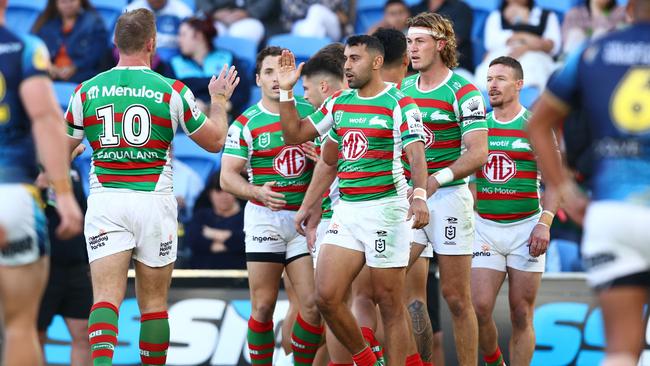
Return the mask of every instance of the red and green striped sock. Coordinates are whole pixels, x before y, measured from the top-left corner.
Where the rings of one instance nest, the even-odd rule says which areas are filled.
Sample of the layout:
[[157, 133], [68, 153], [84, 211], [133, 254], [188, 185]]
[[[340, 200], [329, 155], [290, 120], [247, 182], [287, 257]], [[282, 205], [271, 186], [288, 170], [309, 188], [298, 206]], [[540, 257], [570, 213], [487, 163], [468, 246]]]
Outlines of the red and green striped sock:
[[92, 306], [88, 322], [88, 329], [91, 354], [94, 366], [111, 366], [115, 347], [117, 343], [118, 325], [118, 308], [113, 304], [106, 302], [98, 302]]
[[484, 360], [486, 364], [486, 366], [504, 366], [505, 364], [503, 358], [503, 356], [499, 347], [497, 345], [497, 348], [495, 352], [491, 355], [486, 355], [484, 356]]
[[320, 344], [324, 330], [324, 326], [315, 326], [308, 323], [301, 317], [299, 312], [293, 327], [291, 345], [294, 357], [294, 365], [299, 366], [303, 366], [312, 365], [317, 350]]
[[273, 354], [275, 346], [275, 341], [273, 329], [273, 322], [271, 321], [264, 323], [258, 322], [250, 316], [248, 323], [248, 331], [247, 338], [250, 358], [252, 365], [266, 365], [271, 366], [273, 361]]
[[166, 310], [159, 312], [141, 314], [141, 322], [139, 343], [140, 351], [140, 356], [142, 365], [166, 365], [167, 351], [169, 347], [170, 332], [169, 325], [168, 314]]
[[369, 344], [378, 361], [384, 365], [385, 361], [383, 354], [383, 349], [376, 337], [373, 330], [368, 327], [361, 327], [361, 331], [364, 338], [367, 344]]
[[377, 360], [369, 345], [360, 352], [352, 356], [354, 363], [359, 366], [373, 366], [380, 365]]
[[423, 364], [422, 360], [419, 354], [420, 353], [417, 353], [407, 356], [405, 363], [406, 366], [422, 366]]

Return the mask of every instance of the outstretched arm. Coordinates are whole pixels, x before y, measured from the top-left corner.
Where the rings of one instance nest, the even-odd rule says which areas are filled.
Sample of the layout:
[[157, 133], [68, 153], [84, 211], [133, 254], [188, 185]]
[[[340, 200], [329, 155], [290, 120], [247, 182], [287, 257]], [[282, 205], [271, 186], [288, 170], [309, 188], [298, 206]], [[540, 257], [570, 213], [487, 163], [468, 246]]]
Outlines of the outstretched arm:
[[313, 124], [307, 120], [301, 120], [298, 114], [295, 104], [293, 94], [293, 88], [299, 78], [304, 63], [301, 63], [296, 70], [294, 54], [287, 50], [283, 50], [280, 60], [280, 69], [278, 75], [278, 79], [280, 90], [280, 121], [282, 128], [284, 140], [286, 144], [300, 144], [318, 137], [319, 133]]

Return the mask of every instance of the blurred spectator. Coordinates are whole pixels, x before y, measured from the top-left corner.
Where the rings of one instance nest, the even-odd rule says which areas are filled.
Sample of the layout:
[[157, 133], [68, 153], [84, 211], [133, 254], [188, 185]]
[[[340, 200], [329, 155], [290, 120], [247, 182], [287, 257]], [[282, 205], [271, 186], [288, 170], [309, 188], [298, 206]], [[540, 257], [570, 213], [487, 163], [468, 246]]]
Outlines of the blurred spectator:
[[192, 250], [190, 262], [190, 268], [211, 269], [246, 269], [243, 224], [244, 213], [238, 200], [231, 194], [222, 190], [219, 180], [219, 173], [215, 173], [212, 177], [208, 186], [201, 195], [192, 220], [187, 224], [185, 242]]
[[410, 12], [406, 3], [402, 0], [388, 0], [384, 6], [384, 16], [382, 20], [368, 30], [368, 34], [373, 34], [380, 28], [387, 28], [399, 30], [404, 33], [408, 30], [407, 21], [410, 16]]
[[488, 16], [485, 27], [485, 47], [488, 52], [484, 60], [477, 68], [475, 76], [476, 85], [481, 89], [486, 90], [487, 71], [489, 62], [497, 57], [507, 55], [514, 57], [521, 63], [525, 76], [524, 85], [543, 89], [549, 77], [555, 68], [554, 56], [558, 54], [561, 48], [561, 36], [559, 20], [555, 13], [541, 8], [534, 5], [534, 0], [504, 0], [499, 10], [495, 10]]
[[197, 99], [197, 103], [202, 110], [207, 113], [210, 103], [210, 96], [208, 88], [210, 78], [214, 75], [218, 75], [222, 69], [224, 65], [235, 65], [239, 72], [240, 82], [230, 100], [232, 114], [239, 115], [246, 105], [250, 95], [249, 78], [245, 71], [246, 69], [236, 57], [229, 51], [216, 49], [212, 41], [217, 34], [215, 27], [210, 19], [201, 19], [192, 17], [183, 21], [180, 27], [178, 41], [181, 55], [176, 55], [171, 59], [170, 64], [173, 73], [173, 77], [180, 80], [191, 89]]
[[570, 9], [566, 14], [562, 26], [563, 52], [565, 55], [576, 49], [579, 45], [588, 40], [597, 38], [618, 27], [625, 23], [626, 19], [625, 11], [625, 7], [621, 6], [617, 6], [616, 0], [586, 0], [586, 4], [580, 5]]
[[473, 14], [472, 10], [465, 2], [458, 0], [422, 0], [422, 2], [412, 7], [410, 11], [413, 16], [423, 12], [433, 12], [438, 13], [446, 17], [452, 21], [454, 32], [456, 36], [459, 67], [470, 72], [474, 72], [473, 55], [471, 41], [471, 33], [473, 22]]
[[179, 222], [186, 223], [191, 220], [195, 203], [198, 197], [204, 188], [204, 183], [200, 176], [189, 166], [180, 160], [175, 158], [171, 152], [174, 149], [170, 149], [170, 153], [172, 161], [173, 173], [173, 180], [174, 194], [177, 200], [178, 208]]
[[[43, 190], [44, 201], [46, 202], [45, 213], [47, 219], [49, 239], [51, 247], [49, 277], [39, 310], [37, 327], [41, 344], [44, 345], [47, 339], [46, 332], [55, 315], [61, 315], [71, 336], [70, 361], [71, 366], [86, 366], [92, 364], [88, 336], [88, 320], [93, 301], [93, 296], [85, 238], [83, 232], [69, 240], [61, 240], [55, 235], [56, 229], [60, 222], [56, 207], [55, 197], [52, 189], [48, 188], [49, 183], [45, 175], [41, 174], [35, 184]], [[75, 168], [73, 163], [71, 170], [71, 180], [76, 200], [83, 212], [86, 212], [86, 198], [84, 194], [79, 173]]]
[[157, 53], [163, 61], [169, 61], [174, 55], [178, 54], [177, 36], [180, 25], [183, 20], [193, 15], [193, 11], [181, 0], [136, 0], [126, 6], [125, 11], [129, 11], [141, 8], [145, 8], [153, 11], [156, 17], [157, 37], [156, 41], [157, 47]]
[[44, 41], [50, 53], [52, 63], [49, 73], [54, 80], [60, 80], [78, 83], [90, 78], [99, 72], [101, 59], [108, 49], [108, 32], [101, 17], [94, 9], [88, 0], [48, 0], [45, 10], [40, 14], [31, 31]]
[[350, 0], [281, 0], [281, 16], [285, 29], [298, 36], [313, 37], [327, 37], [335, 41], [340, 40], [343, 35], [352, 33], [352, 19], [350, 19]]
[[218, 34], [250, 39], [258, 43], [264, 38], [265, 32], [265, 24], [277, 20], [279, 5], [279, 0], [197, 0], [197, 10], [206, 14], [214, 20]]

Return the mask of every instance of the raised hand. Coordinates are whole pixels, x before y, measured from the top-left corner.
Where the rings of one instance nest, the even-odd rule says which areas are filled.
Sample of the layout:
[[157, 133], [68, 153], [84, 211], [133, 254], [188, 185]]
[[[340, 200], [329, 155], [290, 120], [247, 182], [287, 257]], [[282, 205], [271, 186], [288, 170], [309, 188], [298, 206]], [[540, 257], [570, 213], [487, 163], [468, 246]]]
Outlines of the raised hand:
[[301, 74], [302, 67], [305, 65], [301, 62], [297, 69], [296, 67], [294, 54], [287, 50], [283, 50], [279, 60], [279, 64], [278, 81], [280, 89], [287, 90], [292, 90], [297, 81]]
[[225, 100], [229, 100], [240, 81], [240, 79], [237, 75], [237, 71], [235, 67], [231, 66], [228, 70], [228, 65], [224, 65], [218, 77], [213, 75], [209, 83], [209, 92], [212, 99], [219, 96], [223, 96]]

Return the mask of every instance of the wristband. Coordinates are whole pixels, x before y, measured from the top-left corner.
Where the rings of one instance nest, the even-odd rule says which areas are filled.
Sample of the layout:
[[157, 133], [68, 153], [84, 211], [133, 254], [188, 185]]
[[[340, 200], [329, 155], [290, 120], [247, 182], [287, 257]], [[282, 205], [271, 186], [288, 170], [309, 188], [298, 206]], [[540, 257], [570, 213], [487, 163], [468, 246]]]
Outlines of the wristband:
[[213, 103], [226, 102], [227, 100], [226, 95], [224, 94], [218, 93], [220, 94], [211, 95], [211, 103]]
[[538, 222], [539, 223], [543, 224], [549, 228], [552, 223], [554, 218], [554, 216], [551, 211], [545, 210], [544, 210], [541, 215]]
[[535, 225], [540, 225], [550, 229], [550, 225], [549, 225], [545, 223], [540, 221], [541, 222], [539, 222]]
[[454, 174], [452, 170], [448, 167], [447, 167], [433, 174], [434, 179], [438, 182], [440, 186], [450, 183], [454, 180]]
[[414, 195], [412, 199], [419, 199], [425, 202], [426, 204], [427, 200], [424, 197], [420, 196], [416, 196]]
[[[413, 192], [413, 196], [416, 197], [420, 197], [425, 199], [426, 201], [427, 193], [426, 189], [419, 187], [418, 188], [414, 188]], [[420, 191], [423, 193], [421, 195], [417, 195], [417, 192]]]
[[550, 216], [552, 221], [553, 217], [554, 219], [555, 214], [549, 210], [544, 210], [542, 213], [542, 215], [546, 214]]
[[52, 181], [51, 184], [53, 188], [55, 193], [58, 195], [72, 192], [72, 188], [70, 179], [59, 179], [61, 180]]
[[280, 102], [285, 102], [294, 101], [294, 99], [293, 90], [285, 90], [281, 89], [279, 90], [280, 94]]

